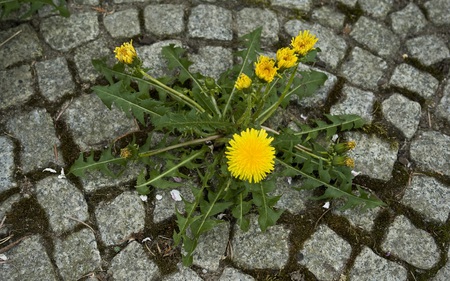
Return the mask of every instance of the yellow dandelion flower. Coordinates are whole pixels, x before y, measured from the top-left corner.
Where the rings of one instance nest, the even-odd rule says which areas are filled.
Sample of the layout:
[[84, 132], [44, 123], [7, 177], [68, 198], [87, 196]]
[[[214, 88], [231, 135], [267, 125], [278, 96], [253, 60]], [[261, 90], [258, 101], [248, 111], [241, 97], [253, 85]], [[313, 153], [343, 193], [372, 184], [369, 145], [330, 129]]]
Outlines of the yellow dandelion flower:
[[346, 160], [344, 162], [345, 166], [352, 168], [356, 167], [355, 166], [354, 160], [351, 158], [346, 158]]
[[244, 180], [257, 183], [264, 179], [274, 168], [275, 149], [270, 144], [273, 140], [273, 138], [268, 136], [267, 132], [263, 129], [259, 130], [249, 128], [245, 131], [241, 132], [241, 134], [234, 134], [225, 153], [228, 160], [228, 169], [234, 177]]
[[235, 88], [238, 90], [242, 90], [246, 89], [250, 87], [252, 82], [251, 78], [246, 75], [247, 74], [241, 73], [235, 83]]
[[130, 64], [132, 63], [135, 57], [137, 57], [137, 54], [132, 44], [132, 39], [129, 43], [127, 42], [123, 43], [122, 46], [118, 47], [115, 48], [114, 53], [116, 54], [115, 56], [119, 61], [123, 63]]
[[310, 50], [314, 49], [314, 45], [318, 40], [318, 38], [313, 35], [308, 31], [310, 30], [306, 30], [302, 32], [300, 31], [297, 37], [292, 38], [291, 45], [295, 52], [303, 56], [307, 54]]
[[123, 148], [120, 151], [120, 157], [123, 158], [129, 158], [133, 155], [132, 154], [131, 150], [127, 147]]
[[293, 49], [286, 47], [278, 50], [276, 54], [277, 58], [277, 62], [278, 68], [290, 68], [296, 65], [298, 59]]
[[264, 56], [260, 56], [255, 64], [255, 73], [257, 77], [269, 83], [272, 82], [272, 81], [277, 73], [278, 68], [276, 67], [275, 66], [275, 61], [272, 59], [268, 57]]

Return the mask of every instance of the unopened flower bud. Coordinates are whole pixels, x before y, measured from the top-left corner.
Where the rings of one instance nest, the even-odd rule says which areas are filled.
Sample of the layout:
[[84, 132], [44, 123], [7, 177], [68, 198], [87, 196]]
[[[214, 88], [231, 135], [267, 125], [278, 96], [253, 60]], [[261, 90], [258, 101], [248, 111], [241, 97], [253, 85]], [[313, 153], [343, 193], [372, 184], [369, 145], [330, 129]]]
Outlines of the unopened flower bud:
[[348, 141], [350, 142], [345, 142], [339, 143], [335, 145], [334, 146], [334, 151], [339, 154], [342, 154], [356, 147], [356, 142], [354, 141]]

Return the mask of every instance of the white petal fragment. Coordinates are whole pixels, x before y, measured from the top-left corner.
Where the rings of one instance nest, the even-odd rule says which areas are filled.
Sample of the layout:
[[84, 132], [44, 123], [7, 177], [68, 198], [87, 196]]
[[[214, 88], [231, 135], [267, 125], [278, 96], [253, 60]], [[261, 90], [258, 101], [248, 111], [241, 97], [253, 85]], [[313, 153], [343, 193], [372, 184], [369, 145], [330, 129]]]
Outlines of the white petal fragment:
[[58, 175], [58, 178], [61, 179], [65, 179], [66, 177], [64, 172], [64, 168], [62, 168], [61, 171], [60, 175]]
[[181, 195], [179, 191], [177, 190], [171, 190], [170, 194], [171, 194], [172, 199], [175, 201], [182, 201]]
[[325, 202], [325, 203], [322, 207], [325, 209], [329, 209], [330, 205], [330, 202]]
[[163, 196], [159, 194], [158, 193], [155, 197], [157, 201], [158, 199], [158, 201], [162, 200]]
[[140, 199], [144, 202], [147, 202], [148, 198], [147, 195], [140, 195]]
[[41, 172], [46, 172], [57, 173], [57, 171], [51, 168], [46, 168]]

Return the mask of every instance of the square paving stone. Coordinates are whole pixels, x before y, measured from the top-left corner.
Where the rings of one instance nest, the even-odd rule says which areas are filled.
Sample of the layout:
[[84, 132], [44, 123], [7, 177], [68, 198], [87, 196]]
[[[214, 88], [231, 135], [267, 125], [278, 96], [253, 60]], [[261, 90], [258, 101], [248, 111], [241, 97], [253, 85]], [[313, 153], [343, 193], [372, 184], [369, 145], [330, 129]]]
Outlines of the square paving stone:
[[271, 0], [271, 5], [275, 7], [280, 7], [290, 9], [296, 9], [306, 13], [308, 13], [312, 7], [312, 1], [310, 0]]
[[[6, 42], [0, 49], [0, 57], [2, 58], [0, 61], [0, 70], [12, 65], [23, 61], [35, 59], [41, 56], [43, 51], [42, 47], [36, 32], [27, 24], [22, 24], [18, 26], [1, 32], [0, 33], [0, 42]], [[15, 36], [7, 42], [5, 41], [12, 36]]]
[[230, 224], [228, 222], [224, 222], [205, 233], [200, 236], [193, 258], [193, 264], [205, 269], [209, 271], [218, 271], [219, 269], [220, 262], [225, 255], [229, 239]]
[[384, 18], [390, 11], [393, 8], [394, 0], [364, 0], [362, 1], [358, 1], [359, 5], [360, 5], [362, 10], [368, 14], [376, 18]]
[[382, 78], [385, 73], [387, 69], [387, 63], [382, 59], [356, 46], [352, 51], [350, 55], [350, 59], [343, 64], [340, 71], [341, 75], [345, 77], [348, 81], [364, 89], [377, 90], [378, 86], [378, 81]]
[[184, 16], [186, 7], [184, 5], [166, 4], [162, 4], [158, 5], [149, 5], [145, 7], [144, 12], [145, 27], [146, 31], [154, 34], [158, 36], [162, 36], [171, 35], [182, 33], [185, 29]]
[[79, 46], [96, 38], [99, 33], [99, 26], [96, 12], [85, 12], [78, 14], [74, 13], [69, 16], [71, 17], [66, 18], [59, 16], [55, 16], [43, 19], [40, 25], [40, 31], [46, 42], [54, 49], [60, 51], [67, 51], [75, 47]]
[[330, 108], [330, 114], [336, 115], [347, 114], [356, 114], [362, 117], [366, 122], [372, 122], [373, 118], [373, 106], [376, 99], [375, 95], [370, 91], [365, 91], [345, 84], [342, 90], [343, 99], [339, 102]]
[[450, 1], [446, 0], [431, 0], [424, 3], [424, 6], [428, 13], [428, 17], [430, 21], [431, 21], [437, 25], [441, 25], [450, 24], [450, 13], [447, 11], [450, 11]]
[[70, 235], [66, 238], [62, 239], [56, 239], [55, 244], [55, 249], [54, 253], [56, 264], [64, 280], [71, 281], [75, 281], [79, 280], [88, 274], [101, 269], [101, 259], [94, 233], [89, 229], [85, 228]]
[[194, 63], [188, 68], [192, 72], [198, 72], [207, 77], [211, 77], [217, 80], [223, 72], [229, 69], [233, 66], [233, 55], [231, 50], [226, 48], [213, 46], [205, 46], [199, 48], [198, 54], [190, 54], [189, 59]]
[[5, 109], [11, 106], [17, 106], [22, 104], [26, 102], [34, 93], [33, 88], [33, 80], [30, 67], [27, 65], [23, 65], [18, 67], [14, 68], [8, 70], [0, 71], [0, 110]]
[[67, 62], [64, 57], [60, 57], [55, 59], [39, 62], [35, 65], [38, 77], [39, 87], [43, 96], [52, 102], [56, 101], [60, 99], [67, 94], [72, 94], [75, 90], [75, 85], [73, 81], [72, 76], [69, 70]]
[[445, 119], [449, 122], [450, 122], [450, 81], [449, 79], [446, 85], [443, 90], [444, 94], [442, 98], [439, 102], [436, 109], [436, 112], [438, 116]]
[[99, 59], [106, 58], [108, 62], [112, 64], [115, 62], [113, 49], [108, 48], [106, 42], [104, 38], [99, 39], [88, 43], [80, 47], [75, 50], [74, 59], [75, 65], [76, 63], [77, 72], [80, 77], [82, 81], [89, 82], [94, 82], [98, 78], [102, 76], [94, 67], [92, 64], [92, 59]]
[[55, 281], [60, 280], [57, 276], [50, 259], [45, 248], [43, 239], [39, 235], [34, 235], [27, 238], [4, 254], [11, 260], [4, 264], [0, 265], [0, 280], [34, 281], [38, 280]]
[[419, 168], [434, 172], [440, 173], [445, 175], [450, 176], [450, 136], [441, 133], [436, 131], [423, 131], [412, 141], [410, 149], [411, 158]]
[[395, 12], [390, 15], [391, 21], [391, 25], [394, 32], [400, 37], [405, 38], [409, 35], [413, 35], [419, 33], [426, 26], [427, 22], [425, 17], [418, 6], [413, 3], [409, 3], [405, 8], [399, 11]]
[[181, 47], [182, 45], [181, 41], [177, 40], [168, 40], [166, 41], [161, 41], [153, 44], [149, 46], [145, 46], [137, 47], [136, 50], [138, 56], [143, 62], [143, 67], [149, 69], [147, 73], [151, 75], [156, 78], [170, 75], [168, 68], [166, 59], [164, 57], [161, 52], [163, 47], [168, 46], [172, 44], [177, 47]]
[[417, 94], [421, 97], [427, 99], [432, 98], [437, 90], [438, 89], [439, 81], [430, 74], [419, 70], [410, 65], [404, 63], [397, 66], [394, 71], [389, 82], [390, 85], [393, 86], [408, 90]]
[[404, 134], [406, 138], [411, 139], [414, 135], [419, 125], [421, 114], [421, 107], [419, 103], [408, 99], [399, 94], [394, 94], [382, 103], [382, 111], [384, 118], [392, 124]]
[[395, 34], [384, 26], [384, 25], [374, 20], [372, 20], [366, 17], [360, 17], [354, 26], [350, 34], [355, 40], [364, 45], [371, 50], [380, 56], [384, 58], [393, 57], [396, 53], [400, 46], [400, 42]]
[[407, 40], [406, 44], [408, 51], [412, 58], [415, 58], [419, 60], [419, 62], [426, 66], [429, 66], [433, 64], [441, 61], [445, 59], [450, 58], [450, 52], [447, 46], [445, 45], [449, 43], [449, 38], [443, 39], [435, 35], [426, 35]]
[[138, 35], [141, 33], [139, 19], [139, 13], [137, 9], [126, 9], [128, 10], [117, 11], [111, 14], [107, 15], [103, 18], [103, 22], [107, 30], [113, 38], [130, 38]]
[[335, 10], [334, 7], [330, 6], [323, 6], [323, 7], [313, 10], [312, 15], [312, 19], [315, 21], [319, 22], [321, 24], [334, 29], [338, 30], [342, 30], [343, 26], [344, 28], [345, 15]]
[[261, 38], [262, 44], [272, 45], [278, 42], [279, 24], [277, 19], [277, 15], [273, 12], [269, 10], [265, 9], [253, 8], [245, 8], [237, 12], [235, 21], [237, 26], [238, 37], [241, 37], [253, 31], [258, 27], [262, 26]]
[[190, 37], [197, 38], [207, 39], [224, 40], [231, 40], [233, 36], [232, 29], [232, 15], [231, 11], [221, 7], [213, 5], [205, 5], [203, 4], [191, 9], [191, 13], [189, 17], [188, 28], [188, 33]]

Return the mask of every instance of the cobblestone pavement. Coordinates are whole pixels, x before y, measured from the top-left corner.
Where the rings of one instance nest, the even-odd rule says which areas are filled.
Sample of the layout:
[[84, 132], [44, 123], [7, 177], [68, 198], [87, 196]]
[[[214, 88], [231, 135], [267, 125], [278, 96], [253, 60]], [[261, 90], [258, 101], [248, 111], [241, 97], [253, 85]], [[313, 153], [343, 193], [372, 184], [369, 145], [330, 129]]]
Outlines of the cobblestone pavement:
[[[69, 0], [70, 18], [62, 18], [46, 8], [31, 18], [17, 21], [17, 13], [0, 22], [0, 108], [0, 219], [6, 217], [0, 230], [1, 246], [0, 280], [331, 280], [450, 280], [449, 244], [450, 240], [450, 85], [449, 76], [450, 0], [336, 0], [189, 0]], [[357, 113], [373, 124], [373, 132], [348, 132], [347, 138], [356, 140], [358, 146], [352, 153], [358, 170], [362, 172], [355, 181], [374, 190], [389, 206], [364, 212], [357, 210], [338, 211], [339, 202], [332, 202], [330, 209], [321, 208], [324, 202], [306, 200], [311, 193], [294, 191], [291, 187], [301, 185], [297, 180], [280, 179], [277, 190], [282, 196], [277, 206], [287, 210], [277, 225], [262, 234], [253, 216], [249, 232], [243, 232], [231, 223], [225, 223], [200, 240], [193, 267], [185, 268], [180, 265], [180, 250], [172, 247], [171, 237], [174, 229], [174, 202], [167, 191], [155, 191], [147, 203], [140, 200], [133, 187], [136, 176], [142, 167], [134, 167], [115, 180], [93, 173], [82, 179], [71, 176], [64, 180], [58, 177], [62, 168], [67, 170], [80, 151], [101, 149], [117, 137], [138, 129], [136, 123], [117, 110], [108, 110], [90, 90], [100, 78], [89, 62], [92, 58], [113, 57], [113, 48], [132, 38], [138, 52], [157, 77], [166, 73], [165, 63], [160, 54], [161, 47], [172, 43], [188, 47], [193, 69], [214, 77], [232, 65], [237, 38], [261, 25], [264, 51], [271, 52], [284, 45], [302, 29], [308, 29], [319, 38], [320, 62], [315, 66], [330, 77], [317, 96], [297, 103], [298, 110], [308, 117], [311, 108], [333, 113]], [[181, 193], [189, 197], [189, 181]], [[45, 171], [48, 167], [55, 169], [57, 174]]]

